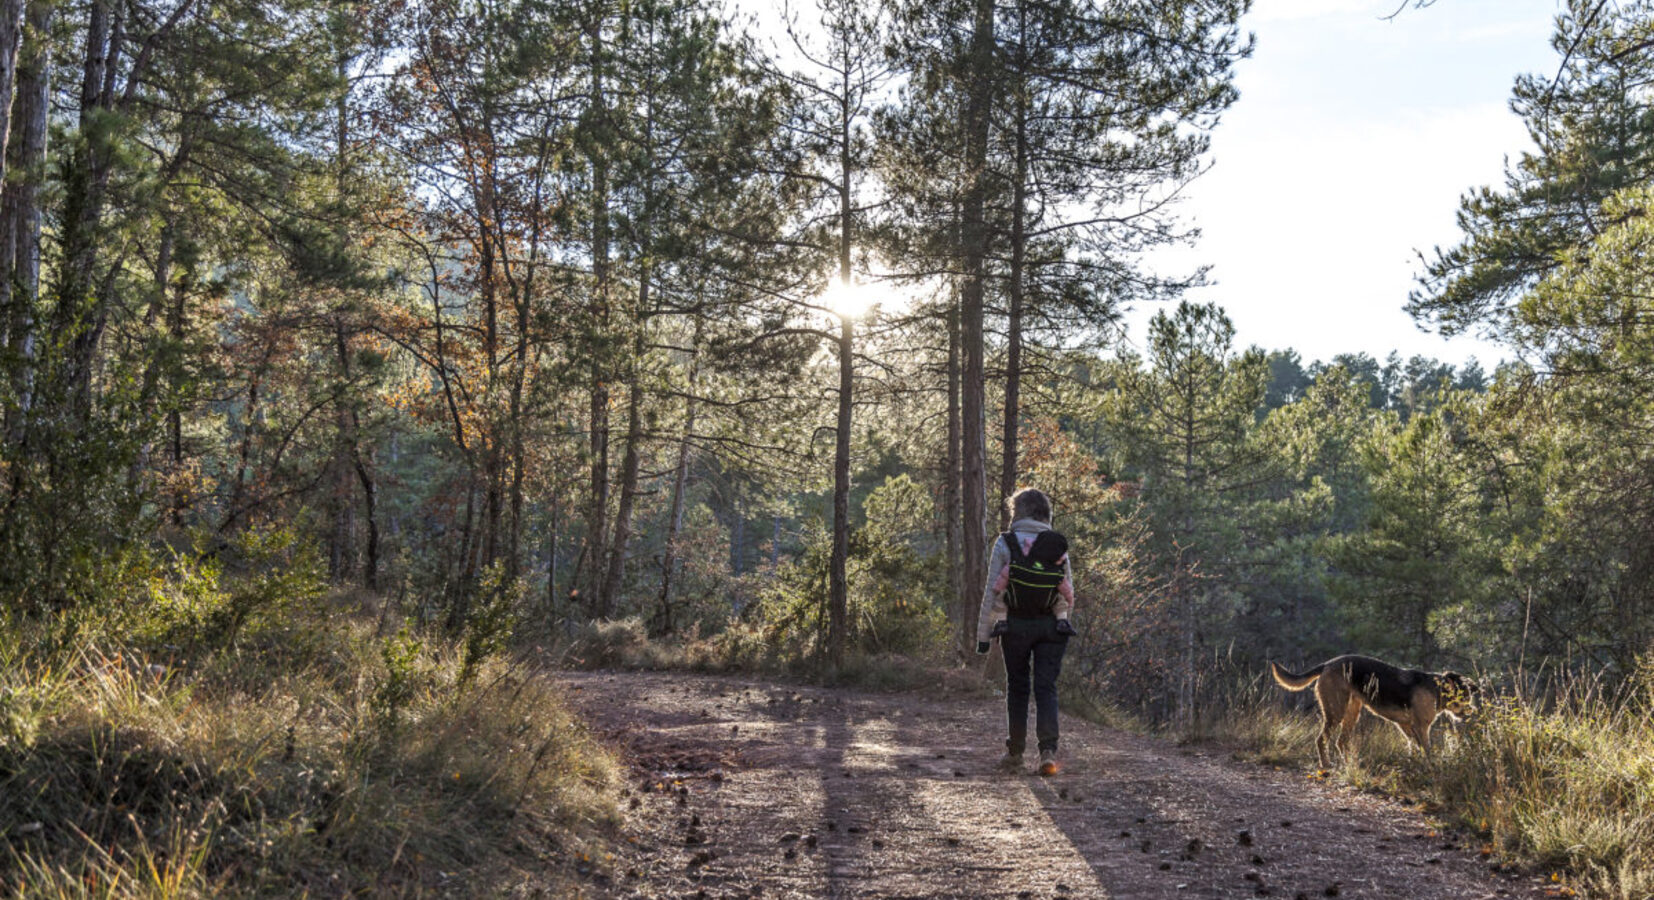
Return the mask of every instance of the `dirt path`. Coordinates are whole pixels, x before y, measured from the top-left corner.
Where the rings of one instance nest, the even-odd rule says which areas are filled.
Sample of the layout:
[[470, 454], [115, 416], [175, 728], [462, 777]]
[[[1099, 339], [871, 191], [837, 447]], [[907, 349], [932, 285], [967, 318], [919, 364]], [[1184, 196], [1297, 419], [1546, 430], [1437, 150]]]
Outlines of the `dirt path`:
[[1496, 873], [1477, 853], [1395, 803], [1281, 772], [1064, 718], [1062, 774], [1051, 778], [995, 774], [991, 768], [1001, 751], [1002, 705], [984, 699], [954, 700], [788, 686], [746, 679], [648, 673], [578, 673], [565, 676], [576, 705], [634, 761], [635, 854], [619, 863], [613, 880], [591, 885], [593, 896], [655, 897], [1194, 898], [1224, 897], [1467, 898], [1545, 896], [1534, 881]]

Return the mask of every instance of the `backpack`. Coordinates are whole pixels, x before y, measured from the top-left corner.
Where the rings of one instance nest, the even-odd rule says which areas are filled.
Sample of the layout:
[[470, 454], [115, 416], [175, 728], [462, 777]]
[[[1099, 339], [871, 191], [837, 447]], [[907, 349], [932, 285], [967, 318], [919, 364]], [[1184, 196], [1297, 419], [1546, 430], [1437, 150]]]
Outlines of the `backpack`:
[[1061, 561], [1068, 551], [1068, 540], [1060, 533], [1050, 530], [1038, 533], [1025, 555], [1022, 549], [1020, 541], [1013, 532], [1005, 532], [1002, 537], [1009, 554], [1009, 582], [1006, 594], [1006, 604], [1010, 613], [1022, 617], [1035, 617], [1050, 614], [1055, 604], [1058, 587], [1067, 575]]

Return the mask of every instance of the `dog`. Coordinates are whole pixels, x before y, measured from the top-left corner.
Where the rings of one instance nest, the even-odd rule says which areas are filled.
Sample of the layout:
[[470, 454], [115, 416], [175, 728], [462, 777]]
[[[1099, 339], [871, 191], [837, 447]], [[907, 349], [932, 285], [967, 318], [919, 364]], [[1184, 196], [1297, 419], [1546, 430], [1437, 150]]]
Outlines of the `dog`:
[[1300, 674], [1290, 672], [1271, 660], [1270, 666], [1275, 682], [1289, 691], [1301, 691], [1313, 685], [1323, 721], [1316, 745], [1322, 769], [1331, 768], [1329, 750], [1337, 733], [1336, 748], [1340, 756], [1355, 759], [1349, 752], [1350, 739], [1363, 708], [1393, 723], [1431, 759], [1430, 732], [1436, 718], [1445, 714], [1456, 720], [1471, 716], [1479, 689], [1473, 680], [1454, 672], [1435, 673], [1398, 667], [1371, 657], [1344, 654]]

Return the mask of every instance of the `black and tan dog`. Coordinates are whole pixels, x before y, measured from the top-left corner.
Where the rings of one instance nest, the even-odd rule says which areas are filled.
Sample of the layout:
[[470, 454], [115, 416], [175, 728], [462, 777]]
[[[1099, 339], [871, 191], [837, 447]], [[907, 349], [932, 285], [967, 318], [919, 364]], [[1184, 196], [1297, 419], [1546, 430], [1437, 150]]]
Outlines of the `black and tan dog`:
[[1456, 718], [1467, 716], [1474, 706], [1477, 685], [1469, 678], [1454, 672], [1435, 673], [1401, 668], [1370, 657], [1345, 654], [1299, 674], [1291, 673], [1273, 661], [1269, 664], [1275, 681], [1286, 690], [1299, 691], [1314, 685], [1323, 721], [1316, 745], [1322, 768], [1331, 767], [1329, 749], [1336, 731], [1339, 756], [1351, 758], [1347, 747], [1363, 708], [1391, 722], [1430, 756], [1430, 732], [1436, 718], [1444, 713]]

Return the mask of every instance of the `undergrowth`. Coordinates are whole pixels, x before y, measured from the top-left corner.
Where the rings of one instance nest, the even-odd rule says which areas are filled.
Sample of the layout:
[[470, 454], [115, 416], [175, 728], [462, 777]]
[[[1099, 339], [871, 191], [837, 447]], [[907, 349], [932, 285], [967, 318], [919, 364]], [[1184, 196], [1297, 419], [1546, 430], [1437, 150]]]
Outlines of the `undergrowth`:
[[373, 618], [333, 607], [304, 557], [282, 550], [279, 565], [255, 565], [229, 576], [211, 562], [183, 559], [146, 573], [144, 588], [102, 619], [60, 617], [0, 623], [0, 896], [56, 898], [407, 895], [493, 896], [532, 884], [556, 892], [559, 880], [602, 852], [604, 836], [618, 821], [618, 764], [586, 735], [534, 663], [404, 629], [388, 639], [375, 635]]
[[[1485, 856], [1554, 876], [1563, 887], [1590, 897], [1647, 900], [1654, 892], [1654, 756], [1654, 678], [1648, 669], [1637, 678], [1609, 690], [1601, 679], [1556, 678], [1543, 693], [1511, 692], [1489, 696], [1472, 720], [1454, 726], [1445, 718], [1437, 723], [1432, 766], [1389, 725], [1365, 714], [1354, 741], [1358, 759], [1343, 762], [1329, 775], [1359, 789], [1372, 790], [1412, 802], [1477, 835]], [[1263, 763], [1314, 768], [1319, 715], [1312, 709], [1291, 709], [1263, 675], [1235, 689], [1227, 705], [1200, 723], [1195, 736], [1239, 744], [1245, 755]], [[1493, 677], [1487, 683], [1518, 683]]]
[[593, 669], [609, 668], [755, 674], [878, 691], [920, 690], [950, 694], [985, 694], [990, 687], [977, 669], [963, 669], [945, 659], [941, 651], [930, 654], [848, 652], [841, 666], [827, 667], [814, 646], [806, 642], [793, 641], [762, 626], [737, 622], [714, 635], [703, 637], [693, 632], [667, 640], [651, 638], [641, 619], [598, 620], [581, 626], [563, 656], [570, 665]]

